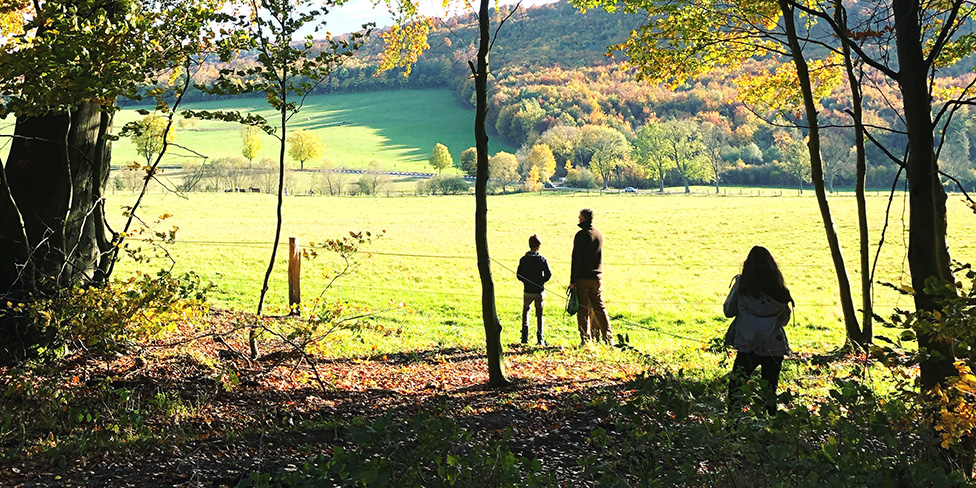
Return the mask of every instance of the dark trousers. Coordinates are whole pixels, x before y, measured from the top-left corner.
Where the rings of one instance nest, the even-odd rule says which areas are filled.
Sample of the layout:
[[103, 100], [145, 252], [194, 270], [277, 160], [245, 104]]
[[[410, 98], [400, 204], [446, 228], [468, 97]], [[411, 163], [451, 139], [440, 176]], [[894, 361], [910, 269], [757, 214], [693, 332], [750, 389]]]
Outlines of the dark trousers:
[[537, 331], [537, 339], [541, 346], [543, 342], [543, 315], [544, 293], [529, 293], [525, 292], [523, 300], [522, 320], [521, 343], [527, 343], [529, 330], [528, 326], [529, 320], [530, 307], [534, 304], [536, 317]]
[[784, 357], [780, 356], [763, 356], [752, 353], [746, 353], [738, 352], [735, 359], [729, 379], [729, 385], [728, 400], [730, 408], [740, 406], [744, 401], [740, 388], [757, 367], [761, 368], [760, 376], [766, 383], [762, 392], [765, 402], [767, 412], [771, 415], [775, 414], [777, 408], [776, 397], [776, 391]]

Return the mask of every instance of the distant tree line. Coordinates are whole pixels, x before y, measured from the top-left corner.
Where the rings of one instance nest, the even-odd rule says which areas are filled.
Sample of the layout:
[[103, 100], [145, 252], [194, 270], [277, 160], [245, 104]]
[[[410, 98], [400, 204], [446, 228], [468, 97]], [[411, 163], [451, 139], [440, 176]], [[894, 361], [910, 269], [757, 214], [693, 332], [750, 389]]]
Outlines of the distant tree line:
[[[719, 72], [679, 86], [639, 83], [623, 64], [605, 56], [605, 46], [619, 42], [643, 20], [634, 16], [593, 11], [582, 14], [564, 2], [519, 11], [499, 34], [492, 56], [493, 79], [487, 123], [504, 139], [527, 153], [536, 143], [548, 144], [558, 162], [554, 176], [584, 186], [631, 186], [643, 188], [697, 184], [775, 186], [795, 186], [802, 190], [808, 179], [802, 148], [805, 134], [767, 124], [742, 101], [737, 87], [726, 82], [729, 73]], [[450, 88], [462, 103], [473, 106], [474, 87], [466, 61], [473, 58], [476, 21], [473, 15], [450, 18], [427, 38], [431, 47], [421, 58], [408, 78], [398, 69], [377, 73], [383, 43], [376, 38], [368, 42], [353, 59], [334, 71], [317, 89], [317, 93], [352, 92], [397, 89]], [[960, 107], [946, 136], [947, 148], [940, 155], [940, 166], [968, 190], [976, 190], [976, 138], [971, 137], [975, 121], [971, 107]], [[853, 168], [851, 131], [827, 130], [826, 178], [829, 189], [853, 186]], [[899, 168], [874, 145], [867, 146], [867, 186], [877, 188], [890, 187]], [[647, 127], [671, 127], [684, 126], [693, 136], [686, 156], [664, 154], [658, 144], [647, 145], [660, 133]], [[850, 94], [840, 89], [824, 98], [824, 125], [844, 126], [849, 119], [839, 108]], [[897, 97], [893, 92], [890, 97], [876, 96], [865, 99], [865, 118], [868, 122], [894, 116], [888, 104]], [[903, 134], [889, 133], [878, 135], [887, 147], [906, 144]], [[595, 148], [593, 139], [601, 130], [603, 136], [616, 138], [618, 147]], [[964, 69], [951, 72], [962, 84], [973, 76]], [[764, 66], [752, 62], [739, 68], [748, 71], [763, 70]], [[619, 138], [608, 131], [619, 133], [630, 147], [625, 152]], [[574, 141], [576, 130], [588, 138]], [[207, 70], [197, 75], [206, 84]]]

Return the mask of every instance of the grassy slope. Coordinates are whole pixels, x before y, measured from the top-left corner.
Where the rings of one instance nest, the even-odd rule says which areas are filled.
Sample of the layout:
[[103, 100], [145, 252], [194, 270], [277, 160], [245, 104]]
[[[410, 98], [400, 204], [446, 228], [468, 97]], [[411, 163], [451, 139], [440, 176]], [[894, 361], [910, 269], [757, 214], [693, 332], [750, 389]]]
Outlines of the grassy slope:
[[[449, 90], [413, 90], [310, 96], [301, 111], [292, 121], [291, 129], [312, 129], [328, 146], [324, 157], [338, 167], [362, 168], [377, 160], [384, 168], [411, 171], [431, 171], [426, 162], [434, 145], [439, 142], [447, 145], [456, 162], [462, 151], [474, 145], [472, 134], [474, 111], [461, 105]], [[193, 127], [177, 128], [176, 143], [212, 158], [241, 155], [239, 124], [203, 121]], [[268, 118], [274, 116], [261, 98], [189, 104], [182, 108], [197, 110], [227, 110], [254, 111]], [[118, 166], [139, 157], [127, 138], [114, 144], [113, 165]], [[265, 136], [259, 158], [277, 158], [277, 142], [270, 136]], [[115, 119], [117, 128], [140, 117], [132, 107], [119, 113]], [[178, 150], [166, 164], [178, 164], [187, 158], [187, 152]], [[492, 152], [515, 150], [494, 138], [491, 145]], [[317, 168], [321, 163], [306, 162], [306, 168]]]
[[[635, 345], [661, 351], [679, 350], [691, 355], [700, 344], [644, 330], [646, 326], [705, 341], [719, 335], [727, 323], [720, 310], [730, 282], [752, 244], [766, 245], [779, 261], [798, 304], [792, 342], [798, 350], [825, 350], [841, 344], [843, 335], [834, 275], [814, 197], [751, 197], [522, 194], [489, 198], [490, 246], [505, 341], [516, 339], [522, 293], [513, 271], [531, 233], [538, 233], [543, 240], [542, 253], [549, 258], [555, 276], [548, 286], [547, 317], [554, 343], [568, 345], [578, 341], [573, 320], [561, 312], [562, 294], [568, 279], [569, 256], [578, 208], [591, 207], [596, 210], [596, 224], [606, 237], [606, 298], [618, 332], [630, 333]], [[376, 346], [392, 352], [436, 343], [477, 345], [483, 338], [479, 309], [479, 284], [473, 246], [474, 199], [470, 196], [444, 197], [363, 198], [291, 196], [285, 202], [284, 236], [297, 236], [306, 242], [342, 236], [351, 230], [387, 231], [357, 274], [326, 294], [327, 299], [343, 298], [381, 312], [380, 324], [409, 332], [412, 339], [391, 336]], [[253, 310], [273, 238], [273, 198], [267, 195], [237, 194], [191, 194], [188, 201], [165, 195], [153, 195], [146, 204], [145, 215], [173, 213], [172, 223], [180, 227], [178, 243], [171, 247], [177, 270], [194, 270], [221, 286], [214, 298], [218, 305]], [[890, 227], [876, 280], [897, 283], [907, 283], [904, 226], [895, 220]], [[976, 231], [976, 222], [957, 198], [950, 199], [950, 243], [956, 260], [976, 261], [976, 248], [969, 237]], [[833, 199], [835, 218], [849, 261], [852, 282], [857, 286], [855, 201], [851, 197]], [[303, 291], [306, 302], [322, 292], [328, 257], [303, 264]], [[286, 247], [281, 248], [268, 303], [281, 308], [287, 294]], [[869, 198], [873, 230], [872, 241], [877, 241], [886, 202], [884, 197]], [[878, 286], [876, 299], [882, 311], [909, 302]], [[119, 193], [109, 202], [114, 206], [129, 202], [128, 193]], [[131, 270], [133, 264], [126, 262], [120, 275]]]

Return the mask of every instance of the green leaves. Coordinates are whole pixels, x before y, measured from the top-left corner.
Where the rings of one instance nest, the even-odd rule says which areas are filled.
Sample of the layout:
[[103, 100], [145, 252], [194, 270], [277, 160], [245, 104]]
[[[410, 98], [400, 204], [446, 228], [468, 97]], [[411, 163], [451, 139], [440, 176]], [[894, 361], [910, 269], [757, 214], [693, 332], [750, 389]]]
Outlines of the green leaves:
[[235, 28], [233, 33], [221, 41], [218, 52], [221, 61], [228, 62], [244, 53], [254, 56], [256, 62], [247, 67], [221, 70], [219, 78], [210, 86], [196, 86], [204, 92], [221, 95], [235, 95], [247, 93], [264, 93], [269, 105], [276, 111], [293, 114], [300, 109], [301, 103], [287, 101], [293, 97], [299, 100], [315, 88], [330, 72], [353, 54], [361, 45], [369, 30], [338, 40], [327, 38], [322, 45], [315, 43], [310, 35], [298, 42], [293, 41], [299, 32], [310, 28], [316, 32], [325, 27], [328, 8], [340, 3], [327, 0], [323, 9], [309, 8], [314, 4], [306, 0], [294, 2], [263, 1], [251, 3], [249, 12], [234, 17]]
[[0, 51], [0, 91], [7, 96], [0, 103], [0, 118], [9, 115], [35, 115], [72, 109], [87, 100], [111, 109], [117, 97], [141, 98], [143, 85], [154, 82], [160, 73], [199, 53], [214, 36], [214, 25], [225, 18], [209, 0], [115, 1], [92, 3], [69, 0], [50, 0], [40, 4], [35, 15], [22, 17], [21, 35], [4, 37], [2, 41], [4, 49]]

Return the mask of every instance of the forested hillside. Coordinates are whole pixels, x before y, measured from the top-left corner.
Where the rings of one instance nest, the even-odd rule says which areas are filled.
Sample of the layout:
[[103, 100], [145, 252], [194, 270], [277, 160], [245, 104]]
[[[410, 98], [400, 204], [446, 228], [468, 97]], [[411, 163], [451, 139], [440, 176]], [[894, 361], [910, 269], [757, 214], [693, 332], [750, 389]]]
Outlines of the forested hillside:
[[[523, 149], [518, 155], [520, 176], [527, 178], [532, 166], [526, 158], [533, 145], [546, 144], [557, 161], [556, 177], [569, 176], [575, 186], [605, 185], [647, 187], [693, 183], [794, 186], [802, 189], [809, 178], [802, 130], [766, 123], [762, 101], [742, 102], [749, 94], [740, 92], [736, 82], [738, 74], [773, 70], [773, 63], [742, 66], [739, 73], [713, 72], [708, 76], [674, 86], [638, 82], [621, 57], [607, 57], [607, 47], [620, 42], [643, 21], [642, 17], [591, 10], [583, 14], [566, 2], [515, 11], [498, 32], [490, 60], [494, 76], [488, 123], [508, 142]], [[321, 93], [366, 91], [449, 86], [462, 102], [472, 103], [473, 86], [467, 61], [475, 56], [476, 20], [473, 15], [442, 20], [428, 39], [430, 46], [406, 78], [400, 70], [377, 72], [384, 44], [374, 35], [353, 59], [335, 71], [317, 90]], [[840, 91], [824, 98], [823, 123], [838, 128], [825, 130], [825, 176], [828, 188], [851, 185], [853, 175], [852, 136], [844, 127], [850, 124], [846, 111], [850, 94]], [[974, 120], [968, 107], [962, 107], [956, 114], [941, 155], [941, 166], [970, 190], [976, 185], [976, 174], [971, 155], [976, 153], [976, 141], [970, 135]], [[899, 126], [889, 106], [900, 102], [892, 88], [879, 84], [873, 92], [865, 92], [865, 120], [878, 126]], [[869, 144], [867, 184], [873, 187], [890, 187], [898, 167], [889, 157]], [[878, 140], [897, 144], [902, 137], [897, 131], [876, 131]], [[954, 75], [961, 87], [973, 79], [972, 70], [955, 70]], [[685, 149], [668, 158], [653, 149], [664, 144]], [[203, 81], [217, 73], [201, 73]], [[503, 6], [499, 16], [510, 14]]]

